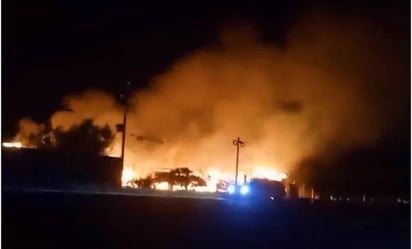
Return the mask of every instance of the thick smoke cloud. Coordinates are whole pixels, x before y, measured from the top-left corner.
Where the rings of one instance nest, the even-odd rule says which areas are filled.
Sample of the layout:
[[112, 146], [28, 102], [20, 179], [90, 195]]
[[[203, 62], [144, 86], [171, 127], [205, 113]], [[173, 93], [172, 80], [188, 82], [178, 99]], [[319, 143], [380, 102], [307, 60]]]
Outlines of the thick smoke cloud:
[[[148, 89], [134, 93], [130, 101], [131, 106], [129, 111], [126, 158], [126, 166], [132, 167], [142, 176], [154, 168], [186, 166], [198, 170], [205, 170], [212, 167], [232, 173], [234, 169], [235, 149], [231, 141], [239, 136], [247, 145], [241, 149], [240, 168], [243, 173], [250, 173], [255, 166], [272, 167], [290, 172], [302, 159], [315, 155], [330, 157], [347, 148], [354, 148], [375, 143], [385, 132], [396, 127], [403, 114], [402, 110], [409, 97], [405, 90], [405, 69], [401, 62], [404, 57], [399, 51], [403, 44], [389, 38], [378, 24], [368, 19], [327, 15], [317, 13], [300, 19], [289, 32], [286, 45], [281, 48], [259, 38], [259, 30], [253, 26], [231, 25], [223, 29], [221, 43], [191, 53], [177, 60], [167, 71], [153, 79]], [[67, 97], [66, 103], [71, 112], [56, 112], [51, 119], [53, 127], [62, 126], [67, 128], [86, 118], [93, 118], [97, 124], [109, 124], [113, 129], [122, 119], [122, 110], [113, 97], [99, 90], [89, 90], [82, 94]], [[121, 134], [117, 134], [113, 154], [119, 154]], [[20, 135], [25, 133], [22, 125]]]
[[15, 138], [16, 141], [20, 141], [23, 145], [30, 146], [30, 139], [29, 139], [32, 134], [38, 134], [43, 131], [44, 125], [39, 123], [29, 118], [26, 117], [21, 119], [20, 120], [18, 125], [19, 131]]

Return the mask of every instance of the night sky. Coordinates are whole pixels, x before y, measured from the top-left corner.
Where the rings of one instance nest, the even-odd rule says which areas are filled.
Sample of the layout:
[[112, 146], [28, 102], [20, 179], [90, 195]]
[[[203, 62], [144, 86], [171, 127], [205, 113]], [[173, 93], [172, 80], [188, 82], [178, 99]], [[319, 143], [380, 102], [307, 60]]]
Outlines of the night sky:
[[150, 78], [163, 70], [177, 58], [199, 47], [207, 45], [217, 39], [219, 24], [231, 18], [259, 18], [274, 31], [268, 35], [277, 41], [281, 41], [283, 32], [297, 7], [283, 3], [272, 9], [227, 4], [223, 5], [174, 6], [151, 4], [119, 4], [108, 1], [93, 1], [85, 3], [78, 1], [43, 1], [35, 3], [31, 1], [4, 1], [3, 6], [3, 130], [8, 136], [21, 116], [30, 116], [42, 120], [48, 117], [58, 107], [62, 97], [69, 93], [94, 86], [115, 92], [121, 84], [129, 80], [137, 87], [145, 86]]
[[[408, 1], [344, 1], [338, 5], [324, 1], [288, 1], [280, 1], [272, 5], [249, 5], [238, 2], [211, 4], [207, 2], [185, 5], [157, 3], [145, 4], [136, 1], [132, 4], [121, 4], [116, 1], [14, 1], [3, 1], [2, 52], [2, 128], [3, 138], [11, 138], [17, 130], [18, 119], [26, 115], [43, 122], [59, 107], [63, 96], [92, 87], [104, 89], [115, 94], [126, 81], [132, 81], [135, 88], [144, 88], [152, 77], [165, 70], [176, 59], [198, 48], [210, 45], [217, 40], [220, 26], [228, 20], [254, 20], [263, 31], [264, 38], [282, 46], [289, 27], [303, 11], [314, 8], [328, 8], [348, 13], [368, 12], [373, 9], [384, 9], [389, 6], [397, 6], [389, 19], [381, 19], [382, 25], [390, 26], [394, 23], [407, 34], [410, 30], [410, 7]], [[367, 161], [371, 158], [379, 160], [379, 155], [385, 154], [384, 160], [391, 162], [396, 161], [399, 169], [397, 177], [402, 174], [404, 185], [409, 181], [410, 151], [410, 107], [405, 105], [405, 118], [403, 128], [387, 135], [376, 147], [365, 149], [366, 152], [349, 152], [340, 163], [354, 160]], [[408, 34], [398, 39], [410, 39]], [[405, 54], [410, 54], [410, 49], [405, 50]], [[409, 65], [410, 61], [404, 61]]]
[[3, 1], [3, 39], [2, 43], [3, 55], [3, 134], [8, 135], [13, 132], [18, 121], [23, 116], [30, 116], [44, 121], [58, 107], [63, 96], [93, 86], [113, 91], [126, 81], [132, 81], [136, 87], [145, 86], [150, 78], [166, 69], [175, 59], [198, 48], [213, 43], [218, 37], [219, 28], [223, 22], [230, 20], [254, 20], [264, 32], [264, 37], [281, 45], [289, 26], [302, 11], [320, 6], [347, 11], [364, 11], [370, 8], [380, 8], [389, 2], [371, 1], [371, 3], [356, 4], [343, 0], [340, 5], [325, 4], [329, 1], [313, 1], [309, 4], [304, 1], [280, 1], [273, 6], [267, 5], [251, 5], [239, 3], [178, 5], [158, 4], [120, 4], [114, 1], [58, 1]]

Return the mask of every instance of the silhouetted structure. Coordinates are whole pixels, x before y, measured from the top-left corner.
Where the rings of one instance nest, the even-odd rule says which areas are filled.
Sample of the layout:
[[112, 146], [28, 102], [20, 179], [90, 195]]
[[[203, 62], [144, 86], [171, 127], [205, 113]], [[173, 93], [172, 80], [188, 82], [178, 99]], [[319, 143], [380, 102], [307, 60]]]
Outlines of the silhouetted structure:
[[122, 170], [121, 159], [96, 155], [77, 155], [54, 151], [31, 149], [2, 149], [2, 187], [36, 187], [59, 188], [73, 188], [85, 186], [119, 188], [121, 187], [121, 178]]
[[285, 185], [282, 182], [265, 179], [251, 179], [250, 184], [249, 182], [250, 188], [254, 191], [259, 193], [258, 195], [254, 195], [255, 198], [264, 199], [272, 198], [275, 199], [282, 199], [286, 197]]

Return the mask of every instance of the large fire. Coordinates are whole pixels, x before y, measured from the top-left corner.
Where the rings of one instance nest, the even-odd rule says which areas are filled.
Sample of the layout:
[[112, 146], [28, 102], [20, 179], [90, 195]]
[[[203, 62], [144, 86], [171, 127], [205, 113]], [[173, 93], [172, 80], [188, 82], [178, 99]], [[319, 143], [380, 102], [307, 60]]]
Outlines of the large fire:
[[[125, 170], [122, 177], [124, 184], [134, 178], [143, 178], [158, 168], [176, 168], [185, 167], [201, 172], [211, 187], [220, 180], [235, 181], [235, 149], [231, 141], [239, 135], [245, 142], [245, 147], [240, 149], [238, 181], [255, 177], [283, 180], [288, 176], [284, 172], [292, 172], [305, 159], [313, 157], [333, 156], [344, 150], [373, 143], [389, 128], [387, 120], [400, 120], [402, 108], [409, 99], [408, 93], [396, 91], [403, 87], [390, 87], [391, 91], [383, 91], [389, 81], [395, 84], [403, 84], [401, 80], [395, 80], [387, 74], [383, 77], [375, 72], [384, 70], [392, 75], [401, 75], [400, 67], [396, 63], [388, 69], [386, 63], [365, 63], [365, 57], [375, 62], [386, 61], [389, 55], [397, 56], [385, 42], [388, 36], [369, 25], [369, 21], [352, 23], [330, 16], [314, 15], [303, 18], [292, 27], [283, 46], [260, 39], [255, 29], [247, 25], [224, 27], [219, 43], [196, 50], [178, 59], [163, 72], [149, 80], [146, 88], [130, 92], [126, 129]], [[67, 111], [57, 111], [50, 118], [47, 127], [68, 129], [88, 119], [101, 126], [108, 125], [116, 132], [116, 125], [122, 122], [124, 110], [114, 93], [96, 89], [88, 89], [83, 92], [66, 96], [63, 102]], [[15, 138], [25, 146], [31, 134], [39, 134], [46, 126], [24, 117], [19, 123], [19, 131]], [[111, 148], [106, 151], [109, 155], [120, 157], [122, 134], [117, 133]], [[370, 82], [374, 82], [376, 91], [370, 91]], [[383, 110], [384, 115], [380, 115], [370, 110]], [[18, 144], [4, 144], [3, 146], [18, 147]], [[156, 188], [167, 188], [163, 183]], [[334, 147], [325, 152], [330, 145]], [[399, 58], [391, 61], [403, 61]], [[386, 99], [394, 101], [380, 101]]]
[[[220, 181], [233, 182], [234, 180], [234, 174], [229, 171], [222, 171], [215, 167], [209, 167], [204, 174], [197, 171], [195, 173], [202, 178], [206, 180], [206, 186], [191, 186], [190, 189], [195, 191], [202, 192], [217, 192], [217, 186]], [[281, 181], [287, 179], [287, 174], [283, 172], [280, 172], [276, 169], [272, 167], [254, 166], [250, 172], [239, 171], [239, 177], [238, 182], [243, 183], [243, 178], [244, 176], [252, 178], [262, 178], [277, 181]], [[122, 172], [122, 179], [121, 177], [122, 186], [134, 186], [131, 182], [140, 178], [141, 177], [146, 177], [146, 175], [139, 175], [134, 168], [129, 166], [125, 166]], [[12, 148], [19, 149], [25, 147], [22, 143], [17, 141], [11, 142], [2, 142], [3, 147], [8, 148]], [[167, 182], [154, 183], [153, 188], [159, 190], [170, 190], [169, 186]], [[178, 186], [174, 186], [173, 190], [180, 190], [185, 189]], [[108, 154], [109, 156], [116, 156], [113, 154]], [[111, 153], [111, 150], [107, 150], [108, 153]]]
[[259, 167], [255, 167], [252, 172], [252, 177], [255, 178], [265, 178], [270, 180], [281, 181], [287, 178], [287, 174], [283, 172], [279, 172], [279, 171], [273, 168], [264, 167], [258, 166]]
[[121, 182], [122, 180], [122, 186], [128, 186], [130, 181], [131, 181], [136, 178], [135, 171], [133, 169], [129, 168], [124, 168], [122, 172], [122, 177]]
[[[198, 173], [196, 174], [206, 180], [206, 186], [189, 186], [189, 190], [193, 190], [199, 192], [214, 192], [218, 191], [217, 185], [221, 181], [229, 182], [229, 183], [234, 181], [234, 175], [230, 174], [230, 172], [225, 172], [221, 171], [216, 168], [209, 168], [205, 174]], [[252, 169], [252, 173], [248, 176], [251, 178], [255, 178], [266, 179], [276, 181], [283, 181], [288, 177], [286, 173], [280, 172], [276, 169], [267, 167], [258, 166]], [[134, 170], [129, 167], [123, 168], [122, 181], [122, 186], [136, 187], [130, 182], [144, 176], [138, 176]], [[169, 182], [158, 182], [154, 183], [152, 187], [157, 190], [170, 190]], [[238, 182], [242, 184], [244, 180], [248, 181], [250, 179], [243, 179], [243, 175], [247, 177], [247, 175], [240, 171]], [[183, 190], [186, 188], [179, 186], [174, 186], [173, 189], [174, 191], [179, 190]]]
[[[194, 172], [193, 173], [206, 181], [206, 186], [189, 186], [189, 189], [200, 192], [216, 192], [217, 190], [218, 183], [222, 181], [227, 182], [234, 182], [234, 170], [222, 170], [217, 166], [207, 168], [205, 171], [198, 168], [193, 168]], [[249, 178], [263, 178], [271, 180], [280, 181], [287, 179], [287, 174], [279, 171], [275, 167], [259, 166], [253, 166], [248, 169], [243, 171], [241, 167], [238, 174], [238, 183], [242, 183]], [[122, 186], [137, 187], [137, 186], [131, 182], [140, 178], [148, 177], [146, 176], [152, 172], [146, 170], [141, 170], [136, 167], [128, 166], [124, 166], [121, 179]], [[22, 142], [16, 141], [10, 142], [2, 142], [3, 147], [8, 148], [20, 149], [25, 147]], [[170, 190], [169, 186], [167, 182], [158, 182], [153, 184], [152, 188], [159, 190]], [[149, 161], [154, 165], [159, 165], [165, 163], [162, 161], [156, 161], [156, 157]], [[110, 156], [116, 156], [113, 150], [106, 150], [106, 154]], [[180, 186], [173, 186], [172, 190], [181, 190], [186, 188]], [[143, 158], [142, 162], [148, 161], [147, 158]], [[139, 169], [139, 172], [145, 172], [140, 174], [135, 170]], [[149, 168], [143, 165], [142, 169]], [[170, 165], [171, 169], [175, 165]]]
[[23, 147], [21, 142], [4, 142], [2, 143], [3, 147], [8, 148], [21, 148]]

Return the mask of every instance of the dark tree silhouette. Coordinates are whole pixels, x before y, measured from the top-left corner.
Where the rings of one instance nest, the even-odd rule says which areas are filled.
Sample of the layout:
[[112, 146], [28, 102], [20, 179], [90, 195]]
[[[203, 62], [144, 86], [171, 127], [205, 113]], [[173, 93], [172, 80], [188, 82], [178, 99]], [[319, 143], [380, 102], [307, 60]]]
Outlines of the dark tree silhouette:
[[189, 183], [190, 185], [190, 181], [189, 177], [192, 172], [189, 168], [178, 168], [171, 170], [169, 174], [169, 186], [177, 185], [184, 186], [187, 191], [188, 188]]
[[190, 175], [189, 178], [189, 182], [195, 186], [206, 186], [207, 184], [205, 180], [198, 176], [192, 175]]
[[57, 150], [62, 151], [69, 153], [84, 154], [97, 154], [104, 153], [105, 149], [111, 144], [114, 138], [114, 134], [108, 125], [102, 127], [94, 125], [92, 119], [87, 119], [78, 125], [72, 126], [69, 130], [65, 131], [61, 128], [57, 128], [54, 132], [55, 146]]
[[151, 188], [152, 185], [154, 181], [154, 180], [150, 175], [144, 178], [136, 179], [132, 180], [132, 183], [136, 186], [140, 188]]
[[[173, 169], [168, 172], [157, 172], [153, 178], [150, 178], [150, 185], [155, 184], [153, 183], [167, 182], [169, 186], [169, 190], [171, 190], [172, 192], [174, 186], [184, 186], [187, 191], [190, 184], [194, 186], [206, 186], [206, 181], [200, 177], [192, 174], [194, 172], [188, 168], [176, 168], [174, 169]], [[141, 185], [142, 184], [143, 179], [139, 180]]]

